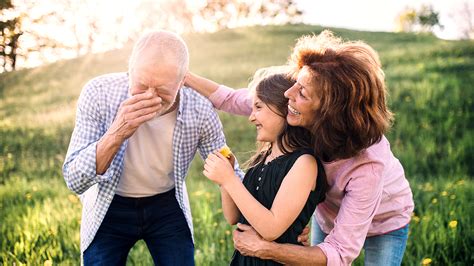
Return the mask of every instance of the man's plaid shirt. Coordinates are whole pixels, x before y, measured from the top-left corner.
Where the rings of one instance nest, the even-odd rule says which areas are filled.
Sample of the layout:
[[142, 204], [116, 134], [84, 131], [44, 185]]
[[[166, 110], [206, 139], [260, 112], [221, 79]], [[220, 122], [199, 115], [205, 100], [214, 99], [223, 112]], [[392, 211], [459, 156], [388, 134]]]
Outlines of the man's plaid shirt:
[[[83, 205], [81, 227], [81, 254], [85, 251], [93, 239], [103, 219], [114, 196], [123, 168], [125, 150], [127, 146], [127, 140], [122, 144], [107, 171], [101, 175], [96, 175], [96, 147], [97, 143], [110, 126], [114, 119], [122, 102], [129, 97], [129, 81], [127, 73], [115, 73], [97, 77], [86, 84], [82, 91], [78, 101], [75, 126], [63, 167], [63, 174], [68, 187], [75, 193], [79, 194]], [[209, 153], [222, 147], [225, 143], [225, 139], [222, 129], [222, 125], [211, 103], [205, 98], [189, 88], [182, 88], [179, 92], [179, 104], [176, 124], [173, 134], [173, 168], [177, 200], [186, 218], [189, 228], [193, 232], [191, 213], [185, 180], [190, 164], [198, 149], [202, 158], [206, 158]], [[236, 166], [236, 174], [242, 179], [244, 173]]]

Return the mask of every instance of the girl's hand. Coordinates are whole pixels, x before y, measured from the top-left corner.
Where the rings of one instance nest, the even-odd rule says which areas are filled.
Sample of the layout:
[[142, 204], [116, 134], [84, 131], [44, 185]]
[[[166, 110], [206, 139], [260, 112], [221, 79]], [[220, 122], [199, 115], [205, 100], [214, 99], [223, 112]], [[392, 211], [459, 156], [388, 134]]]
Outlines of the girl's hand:
[[236, 178], [233, 167], [230, 164], [228, 159], [218, 152], [213, 152], [215, 153], [209, 154], [205, 162], [203, 174], [209, 179], [214, 182], [221, 186], [231, 181]]

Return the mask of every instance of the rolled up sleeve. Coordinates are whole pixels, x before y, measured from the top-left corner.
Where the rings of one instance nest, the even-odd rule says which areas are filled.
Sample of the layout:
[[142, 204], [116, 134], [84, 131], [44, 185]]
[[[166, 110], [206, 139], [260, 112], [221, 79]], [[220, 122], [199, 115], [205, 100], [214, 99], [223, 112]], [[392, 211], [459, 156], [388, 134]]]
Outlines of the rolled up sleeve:
[[101, 138], [105, 131], [101, 122], [98, 104], [96, 101], [96, 92], [94, 84], [90, 82], [83, 89], [79, 98], [78, 103], [75, 126], [72, 135], [63, 167], [63, 175], [69, 189], [78, 194], [82, 194], [90, 187], [97, 183], [110, 180], [112, 177], [117, 165], [113, 162], [104, 174], [100, 175], [96, 174], [96, 148], [98, 140]]
[[252, 98], [249, 90], [245, 88], [236, 90], [223, 85], [220, 85], [216, 91], [209, 96], [209, 100], [212, 102], [213, 106], [219, 110], [227, 112], [232, 114], [245, 116], [249, 116], [252, 111]]
[[370, 226], [382, 199], [383, 184], [383, 180], [376, 164], [368, 164], [361, 167], [366, 169], [360, 169], [359, 173], [365, 173], [364, 175], [354, 176], [347, 184], [345, 190], [346, 193], [341, 203], [339, 211], [334, 222], [334, 228], [325, 239], [324, 242], [317, 245], [327, 257], [327, 265], [331, 266], [340, 265], [350, 265], [359, 254], [364, 244]]
[[[205, 160], [209, 154], [218, 149], [222, 147], [226, 144], [226, 140], [224, 134], [222, 124], [217, 114], [214, 109], [210, 108], [210, 110], [206, 113], [210, 114], [205, 118], [205, 122], [201, 123], [202, 125], [200, 136], [201, 136], [199, 148], [200, 154], [203, 160]], [[240, 168], [236, 158], [234, 166], [234, 171], [237, 176], [243, 181], [244, 173]]]

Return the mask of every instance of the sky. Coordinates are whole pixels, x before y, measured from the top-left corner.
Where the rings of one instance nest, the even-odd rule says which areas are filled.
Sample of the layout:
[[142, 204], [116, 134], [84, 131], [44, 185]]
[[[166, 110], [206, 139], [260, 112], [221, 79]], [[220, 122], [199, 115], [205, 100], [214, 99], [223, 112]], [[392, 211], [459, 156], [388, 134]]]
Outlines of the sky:
[[444, 25], [444, 31], [436, 30], [436, 34], [439, 38], [448, 39], [455, 39], [460, 37], [459, 28], [456, 26], [452, 16], [463, 2], [469, 2], [474, 8], [474, 0], [352, 0], [297, 0], [298, 5], [305, 13], [305, 22], [324, 26], [337, 27], [361, 30], [376, 31], [394, 31], [396, 18], [399, 13], [406, 7], [411, 7], [417, 9], [423, 4], [431, 4], [435, 11], [439, 12], [441, 25]]

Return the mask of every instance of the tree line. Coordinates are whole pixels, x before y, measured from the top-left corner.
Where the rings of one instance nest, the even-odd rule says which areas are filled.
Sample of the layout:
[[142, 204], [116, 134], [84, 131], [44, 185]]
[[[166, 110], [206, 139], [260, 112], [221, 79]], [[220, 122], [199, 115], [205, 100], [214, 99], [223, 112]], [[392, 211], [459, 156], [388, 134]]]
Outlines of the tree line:
[[[293, 0], [210, 0], [206, 1], [174, 0], [161, 1], [151, 0], [132, 1], [122, 0], [109, 1], [85, 0], [0, 0], [0, 72], [13, 71], [28, 60], [35, 60], [42, 63], [53, 61], [58, 58], [75, 57], [88, 53], [120, 48], [127, 43], [132, 42], [144, 31], [158, 27], [179, 32], [212, 31], [233, 27], [256, 24], [281, 24], [302, 22], [303, 12]], [[401, 12], [397, 18], [397, 30], [407, 32], [432, 32], [437, 28], [442, 29], [439, 13], [428, 5], [422, 5], [419, 9], [407, 8]], [[474, 39], [474, 5], [467, 0], [450, 15], [462, 31], [464, 39]], [[125, 4], [122, 8], [116, 8], [120, 3]]]
[[122, 1], [123, 9], [115, 7], [121, 1], [69, 0], [0, 0], [0, 72], [11, 71], [16, 69], [21, 61], [33, 58], [41, 62], [50, 62], [52, 58], [65, 57], [74, 57], [89, 53], [119, 48], [137, 38], [143, 31], [157, 27], [180, 32], [211, 31], [232, 27], [252, 24], [256, 20], [259, 24], [292, 23], [301, 21], [302, 12], [293, 1], [283, 0], [217, 0], [205, 1], [173, 0], [157, 2], [153, 0], [133, 1]]

